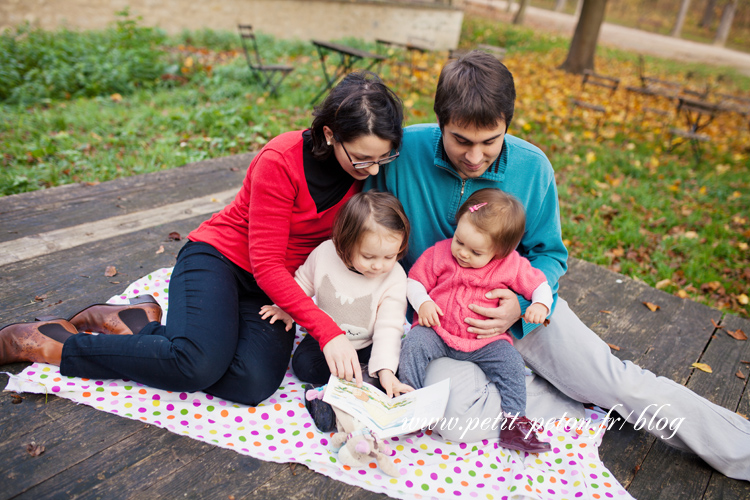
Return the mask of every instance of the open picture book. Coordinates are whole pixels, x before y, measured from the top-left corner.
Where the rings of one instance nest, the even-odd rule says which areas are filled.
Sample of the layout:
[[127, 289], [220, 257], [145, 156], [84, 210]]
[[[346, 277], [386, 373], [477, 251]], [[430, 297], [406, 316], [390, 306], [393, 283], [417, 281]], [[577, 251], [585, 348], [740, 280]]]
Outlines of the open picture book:
[[325, 390], [323, 401], [350, 414], [359, 420], [379, 438], [386, 438], [410, 433], [437, 423], [442, 419], [449, 397], [450, 380], [446, 379], [430, 386], [391, 398], [374, 386], [365, 382], [358, 388], [354, 382], [349, 382], [331, 375]]

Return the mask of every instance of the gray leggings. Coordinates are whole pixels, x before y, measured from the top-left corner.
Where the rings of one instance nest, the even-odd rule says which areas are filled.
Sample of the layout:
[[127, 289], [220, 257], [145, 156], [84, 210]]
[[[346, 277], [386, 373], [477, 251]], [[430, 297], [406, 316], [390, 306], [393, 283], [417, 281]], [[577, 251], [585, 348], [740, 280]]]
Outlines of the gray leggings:
[[399, 381], [418, 389], [424, 386], [425, 374], [428, 365], [432, 360], [443, 357], [475, 363], [485, 374], [490, 381], [496, 385], [502, 398], [502, 408], [504, 412], [524, 416], [526, 411], [526, 392], [524, 362], [521, 356], [511, 344], [504, 340], [495, 341], [475, 351], [465, 352], [450, 348], [432, 328], [416, 326], [410, 330], [402, 344], [399, 366]]

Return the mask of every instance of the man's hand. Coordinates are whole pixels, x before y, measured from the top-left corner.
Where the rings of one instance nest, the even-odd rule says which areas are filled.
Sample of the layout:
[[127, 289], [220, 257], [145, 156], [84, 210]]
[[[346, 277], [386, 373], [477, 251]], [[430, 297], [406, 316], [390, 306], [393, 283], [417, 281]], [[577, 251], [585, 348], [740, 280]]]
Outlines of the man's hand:
[[471, 326], [466, 330], [471, 333], [477, 334], [477, 338], [486, 338], [501, 334], [509, 330], [512, 325], [516, 322], [521, 315], [521, 309], [517, 296], [512, 290], [506, 289], [495, 289], [486, 294], [486, 298], [495, 298], [499, 299], [499, 306], [496, 308], [488, 308], [470, 304], [469, 308], [476, 313], [489, 319], [479, 320], [472, 318], [465, 318], [465, 322]]
[[404, 393], [414, 391], [414, 388], [399, 381], [392, 371], [388, 369], [383, 369], [378, 372], [378, 375], [381, 387], [385, 390], [389, 398], [400, 395]]
[[419, 325], [427, 327], [431, 327], [440, 325], [440, 318], [443, 314], [443, 312], [435, 302], [431, 301], [425, 301], [419, 308], [418, 314], [419, 318]]
[[260, 311], [261, 317], [264, 320], [270, 317], [270, 324], [274, 324], [278, 320], [279, 320], [286, 324], [285, 331], [289, 331], [293, 325], [293, 320], [290, 315], [277, 306], [275, 305], [266, 305], [261, 307]]
[[539, 324], [543, 323], [546, 317], [549, 312], [548, 308], [542, 303], [534, 303], [528, 307], [523, 317], [529, 323], [535, 324]]
[[362, 374], [357, 353], [351, 343], [345, 335], [342, 334], [335, 337], [327, 343], [323, 349], [324, 355], [330, 371], [335, 376], [346, 380], [350, 382], [354, 379], [359, 388], [362, 384]]

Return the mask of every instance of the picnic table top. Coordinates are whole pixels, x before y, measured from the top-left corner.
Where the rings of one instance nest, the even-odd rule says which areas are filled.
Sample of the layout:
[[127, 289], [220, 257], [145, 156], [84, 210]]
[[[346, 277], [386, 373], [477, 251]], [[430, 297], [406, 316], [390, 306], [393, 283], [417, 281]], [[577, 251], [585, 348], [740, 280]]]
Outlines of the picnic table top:
[[[79, 184], [0, 198], [0, 325], [29, 320], [38, 315], [66, 314], [124, 291], [128, 284], [153, 270], [174, 265], [176, 254], [184, 242], [170, 239], [170, 232], [183, 236], [233, 198], [253, 154], [244, 154], [94, 185]], [[53, 396], [23, 394], [19, 405], [11, 393], [1, 393], [0, 404], [0, 499], [63, 496], [67, 498], [282, 498], [287, 499], [321, 497], [359, 499], [386, 497], [339, 482], [301, 467], [263, 461]], [[580, 318], [609, 343], [620, 348], [615, 354], [683, 384], [712, 401], [745, 415], [750, 414], [750, 391], [746, 391], [746, 380], [735, 375], [739, 368], [747, 376], [749, 366], [739, 362], [750, 359], [750, 343], [737, 341], [713, 325], [750, 332], [750, 321], [665, 293], [587, 262], [571, 259], [569, 272], [561, 281], [560, 292]], [[630, 425], [606, 432], [600, 451], [603, 462], [634, 497], [676, 499], [750, 498], [750, 483], [728, 479], [691, 454], [677, 451]], [[31, 441], [45, 445], [46, 452], [34, 458], [25, 449]], [[690, 367], [693, 362], [705, 362], [713, 368], [711, 375]], [[27, 364], [5, 365], [2, 370], [18, 374]], [[113, 278], [105, 276], [105, 267], [114, 265], [118, 272]], [[657, 303], [661, 309], [652, 313], [642, 302]], [[0, 373], [0, 386], [4, 387], [9, 377]]]

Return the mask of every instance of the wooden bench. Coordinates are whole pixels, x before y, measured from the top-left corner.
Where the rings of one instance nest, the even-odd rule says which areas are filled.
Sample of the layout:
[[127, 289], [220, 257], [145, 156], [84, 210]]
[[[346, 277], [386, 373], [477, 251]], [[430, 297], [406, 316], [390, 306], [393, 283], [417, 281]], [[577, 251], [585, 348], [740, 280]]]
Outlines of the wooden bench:
[[[690, 142], [692, 148], [697, 162], [700, 159], [701, 153], [700, 143], [710, 141], [710, 137], [699, 132], [708, 126], [723, 109], [719, 106], [710, 102], [696, 100], [683, 97], [678, 97], [678, 103], [675, 116], [684, 118], [685, 124], [685, 128], [672, 128], [668, 131], [673, 138], [668, 151], [671, 152], [680, 145], [686, 142]], [[678, 137], [685, 140], [675, 142], [674, 137]]]
[[[0, 198], [0, 256], [21, 239], [38, 242], [0, 267], [0, 325], [29, 320], [38, 315], [65, 314], [122, 292], [129, 283], [157, 269], [174, 265], [176, 254], [186, 240], [175, 241], [168, 236], [174, 231], [183, 237], [227, 202], [240, 187], [252, 153], [196, 163], [179, 168], [91, 185], [78, 184]], [[2, 498], [141, 498], [248, 498], [269, 499], [344, 498], [355, 500], [387, 498], [299, 467], [264, 461], [50, 395], [20, 394], [21, 400], [4, 392], [0, 396], [0, 478]], [[620, 348], [613, 353], [685, 385], [717, 404], [750, 415], [750, 395], [746, 382], [735, 375], [739, 368], [747, 376], [749, 367], [739, 362], [750, 359], [750, 342], [738, 342], [711, 324], [750, 332], [750, 321], [660, 291], [598, 266], [570, 258], [570, 269], [560, 282], [560, 294], [583, 320], [607, 342]], [[667, 498], [674, 500], [729, 498], [750, 498], [750, 483], [727, 479], [691, 454], [681, 452], [628, 425], [606, 432], [600, 451], [604, 463], [635, 498]], [[47, 447], [43, 455], [32, 457], [25, 449], [32, 440]], [[712, 375], [690, 367], [695, 361], [710, 364]], [[1, 370], [18, 374], [26, 364], [4, 365]], [[116, 265], [117, 276], [105, 277], [106, 266]], [[661, 306], [655, 313], [641, 304], [645, 301]], [[0, 384], [4, 387], [8, 377], [0, 373]]]
[[[324, 88], [315, 96], [311, 102], [313, 104], [338, 82], [339, 79], [353, 70], [355, 65], [359, 62], [363, 62], [365, 71], [370, 69], [387, 58], [383, 55], [377, 54], [340, 44], [326, 41], [316, 40], [312, 40], [313, 45], [316, 47], [320, 60], [325, 82]], [[329, 54], [338, 54], [338, 59], [330, 75], [327, 69], [327, 58]]]

